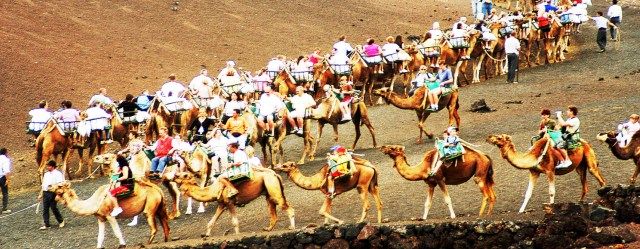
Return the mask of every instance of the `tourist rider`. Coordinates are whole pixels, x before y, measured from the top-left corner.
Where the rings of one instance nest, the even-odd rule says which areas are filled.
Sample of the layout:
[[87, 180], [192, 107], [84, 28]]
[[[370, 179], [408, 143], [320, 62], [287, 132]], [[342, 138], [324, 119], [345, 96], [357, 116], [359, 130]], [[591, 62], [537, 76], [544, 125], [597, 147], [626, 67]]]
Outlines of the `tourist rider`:
[[383, 73], [382, 68], [380, 63], [382, 62], [382, 56], [381, 58], [382, 51], [381, 47], [377, 44], [376, 44], [374, 39], [371, 38], [367, 40], [367, 45], [366, 43], [363, 47], [363, 52], [364, 56], [363, 58], [368, 64], [373, 65], [374, 69], [373, 70], [374, 72], [379, 74]]
[[[396, 43], [395, 44], [395, 39], [391, 36], [387, 36], [386, 41], [387, 43], [382, 46], [382, 54], [385, 59], [389, 63], [403, 63], [403, 59], [400, 54], [402, 50], [403, 53], [404, 52], [400, 46]], [[399, 72], [404, 73], [409, 72], [404, 68], [404, 64], [403, 66]]]
[[150, 178], [158, 178], [163, 170], [170, 159], [169, 152], [172, 148], [172, 144], [171, 142], [173, 138], [168, 135], [168, 131], [166, 127], [159, 127], [159, 137], [155, 144], [148, 149], [154, 150], [155, 157], [151, 161], [151, 172]]
[[96, 132], [98, 141], [100, 141], [101, 144], [110, 143], [112, 142], [108, 129], [111, 116], [105, 110], [101, 108], [101, 104], [97, 101], [93, 106], [85, 111], [87, 116], [85, 121], [88, 122], [91, 132]]
[[78, 121], [80, 121], [80, 112], [76, 109], [72, 108], [72, 102], [68, 100], [64, 100], [62, 104], [63, 109], [58, 112], [54, 113], [54, 117], [59, 121], [62, 128], [64, 132], [72, 132], [72, 140], [75, 144], [79, 143], [78, 135], [75, 131]]
[[136, 103], [139, 109], [140, 110], [146, 112], [147, 112], [150, 107], [151, 101], [153, 100], [153, 96], [150, 96], [148, 90], [144, 90], [140, 93], [142, 94], [136, 98]]
[[231, 198], [238, 194], [238, 191], [229, 180], [229, 175], [230, 171], [226, 169], [233, 167], [238, 167], [242, 165], [247, 163], [248, 158], [244, 151], [240, 150], [238, 143], [232, 143], [228, 145], [228, 158], [229, 168], [222, 169], [223, 173], [217, 177], [217, 181], [220, 186], [217, 193], [214, 193], [214, 196], [220, 197], [224, 189], [228, 189], [227, 198]]
[[241, 110], [236, 108], [232, 117], [228, 119], [224, 127], [227, 131], [229, 133], [228, 138], [232, 143], [238, 143], [241, 150], [244, 150], [247, 140], [248, 135], [247, 133], [249, 128], [249, 124], [245, 118], [240, 116]]
[[100, 88], [98, 93], [96, 95], [92, 96], [89, 102], [88, 106], [92, 106], [96, 103], [102, 104], [105, 105], [110, 105], [115, 103], [112, 100], [106, 96], [107, 92], [106, 88]]
[[65, 225], [63, 218], [58, 209], [57, 204], [55, 199], [56, 195], [55, 192], [50, 191], [50, 189], [53, 185], [61, 183], [65, 181], [63, 174], [57, 168], [56, 162], [53, 160], [49, 160], [46, 165], [46, 171], [43, 176], [42, 181], [42, 191], [38, 197], [38, 200], [42, 200], [43, 210], [43, 215], [44, 225], [38, 229], [43, 230], [50, 228], [49, 215], [50, 215], [49, 210], [50, 208], [58, 222], [60, 228], [64, 227]]
[[466, 29], [466, 25], [458, 21], [456, 28], [451, 31], [451, 35], [450, 42], [453, 49], [458, 51], [458, 54], [460, 54], [460, 59], [465, 60], [470, 59], [467, 53], [468, 47], [468, 43], [469, 35]]
[[343, 175], [351, 173], [355, 171], [355, 166], [351, 154], [347, 152], [345, 148], [341, 146], [336, 146], [332, 149], [333, 153], [327, 155], [327, 161], [329, 169], [327, 177], [327, 182], [328, 198], [335, 198], [335, 191], [334, 180], [339, 177]]
[[145, 146], [144, 143], [139, 137], [138, 133], [135, 131], [129, 131], [128, 136], [129, 141], [126, 148], [117, 152], [118, 155], [124, 155], [128, 153], [128, 157], [127, 159], [129, 160], [135, 155], [144, 149]]
[[207, 139], [206, 140], [206, 135], [209, 130], [211, 126], [215, 125], [215, 120], [208, 118], [208, 116], [205, 108], [200, 108], [199, 110], [197, 119], [193, 121], [189, 127], [187, 134], [189, 141], [194, 142], [198, 142], [206, 143]]
[[134, 185], [134, 180], [132, 171], [129, 166], [129, 164], [125, 157], [119, 154], [116, 158], [117, 166], [118, 164], [117, 170], [112, 177], [112, 181], [109, 192], [113, 202], [115, 203], [115, 208], [111, 211], [110, 215], [115, 217], [119, 215], [123, 210], [118, 203], [117, 196], [126, 192], [133, 191]]
[[168, 78], [167, 82], [163, 84], [159, 93], [160, 98], [164, 104], [167, 109], [171, 112], [188, 109], [191, 109], [190, 102], [186, 101], [183, 97], [183, 95], [186, 90], [184, 85], [176, 81], [176, 74], [171, 74]]
[[281, 110], [284, 106], [282, 99], [278, 95], [274, 93], [270, 86], [265, 88], [265, 93], [263, 93], [259, 101], [259, 109], [258, 124], [260, 128], [264, 130], [264, 135], [269, 136], [274, 136], [275, 121], [277, 120], [277, 112]]
[[297, 133], [299, 135], [303, 135], [303, 127], [306, 110], [316, 105], [316, 103], [312, 96], [304, 92], [304, 87], [300, 86], [296, 86], [296, 94], [290, 98], [293, 109], [288, 116], [288, 120], [293, 130], [293, 133]]
[[123, 101], [117, 106], [117, 110], [122, 109], [122, 117], [123, 117], [122, 121], [125, 122], [137, 122], [136, 115], [137, 110], [139, 110], [139, 108], [137, 104], [133, 101], [134, 97], [132, 94], [127, 94], [124, 101]]
[[349, 43], [346, 42], [346, 36], [342, 35], [339, 39], [333, 46], [333, 55], [332, 55], [329, 63], [334, 66], [334, 70], [338, 75], [346, 73], [350, 71], [349, 64], [349, 56], [352, 52], [354, 50]]
[[223, 114], [222, 120], [222, 124], [226, 124], [227, 120], [231, 117], [232, 117], [236, 109], [237, 110], [245, 110], [247, 106], [246, 102], [239, 97], [238, 93], [233, 92], [230, 96], [230, 100], [225, 104]]
[[240, 75], [236, 69], [235, 68], [235, 62], [233, 61], [227, 61], [226, 64], [225, 68], [222, 69], [218, 75], [218, 79], [221, 79], [227, 77], [232, 77], [236, 79], [240, 79]]
[[11, 169], [12, 165], [11, 160], [8, 155], [8, 152], [6, 148], [0, 148], [0, 189], [2, 193], [3, 198], [2, 199], [2, 208], [1, 213], [6, 214], [11, 213], [11, 210], [7, 209], [9, 202], [9, 196], [8, 192], [9, 184], [9, 178], [11, 174]]
[[212, 164], [212, 171], [214, 175], [222, 174], [222, 165], [227, 163], [227, 148], [229, 141], [226, 137], [222, 135], [220, 128], [214, 128], [211, 132], [207, 134], [208, 139], [207, 143], [203, 147], [208, 150], [208, 157], [211, 158]]
[[638, 114], [632, 114], [627, 122], [618, 126], [618, 134], [616, 138], [620, 147], [624, 147], [628, 145], [632, 138], [634, 134], [640, 130], [640, 122], [638, 122], [638, 121], [640, 117]]
[[[563, 141], [560, 142], [556, 147], [561, 150], [562, 154], [567, 153], [567, 151], [569, 144], [579, 140], [580, 125], [580, 121], [577, 116], [578, 115], [578, 111], [577, 107], [573, 106], [569, 106], [566, 112], [568, 118], [565, 120], [563, 119], [561, 111], [556, 112], [558, 123], [562, 128], [562, 135]], [[564, 168], [571, 167], [572, 163], [567, 156], [565, 160], [555, 168]]]
[[[412, 86], [409, 92], [409, 95], [412, 96], [414, 95], [415, 91], [421, 87], [425, 87], [427, 84], [427, 82], [435, 81], [435, 75], [429, 72], [428, 71], [428, 67], [425, 65], [421, 65], [418, 72], [415, 77], [411, 82]], [[429, 89], [428, 88], [425, 92], [426, 95]]]
[[437, 111], [439, 107], [438, 108], [439, 97], [441, 94], [446, 93], [451, 91], [453, 86], [453, 76], [451, 70], [447, 64], [443, 60], [439, 64], [439, 69], [436, 78], [437, 81], [440, 82], [439, 87], [432, 89], [430, 89], [428, 97], [430, 105], [427, 110], [433, 111]]
[[[28, 113], [31, 117], [28, 127], [28, 133], [33, 135], [35, 141], [39, 135], [46, 125], [46, 124], [53, 115], [48, 108], [48, 101], [43, 100], [38, 103], [38, 108], [32, 110]], [[35, 142], [31, 144], [35, 147]]]
[[539, 138], [542, 138], [547, 132], [548, 131], [554, 130], [554, 129], [556, 125], [556, 121], [550, 118], [551, 112], [549, 109], [543, 109], [540, 114], [541, 116], [541, 120], [539, 126]]
[[490, 29], [486, 27], [486, 23], [482, 20], [480, 20], [475, 26], [475, 30], [476, 30], [482, 33], [482, 39], [484, 42], [484, 49], [486, 50], [490, 50], [491, 48], [490, 44], [494, 41], [497, 41], [497, 37], [494, 35]]

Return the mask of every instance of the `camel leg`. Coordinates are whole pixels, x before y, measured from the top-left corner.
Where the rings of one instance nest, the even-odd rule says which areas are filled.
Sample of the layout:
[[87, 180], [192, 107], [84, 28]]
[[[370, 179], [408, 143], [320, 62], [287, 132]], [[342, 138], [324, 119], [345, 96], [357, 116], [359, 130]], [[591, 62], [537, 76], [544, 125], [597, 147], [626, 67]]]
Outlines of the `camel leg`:
[[322, 136], [322, 132], [323, 130], [324, 124], [322, 124], [319, 120], [318, 122], [318, 137], [315, 143], [313, 150], [313, 155], [314, 157], [317, 149], [317, 147], [320, 141]]
[[521, 207], [519, 211], [519, 213], [523, 213], [525, 210], [526, 206], [532, 195], [533, 190], [535, 186], [537, 180], [539, 176], [539, 173], [530, 172], [529, 179], [529, 183], [527, 189], [525, 193], [525, 198]]
[[337, 143], [339, 139], [338, 128], [338, 124], [332, 124], [333, 129], [334, 133], [334, 141]]
[[446, 187], [446, 185], [443, 180], [442, 182], [439, 182], [438, 185], [443, 192], [445, 203], [449, 209], [450, 215], [451, 218], [455, 218], [456, 216], [454, 212], [451, 198]]
[[105, 222], [99, 219], [98, 220], [98, 231], [97, 244], [97, 248], [103, 248], [104, 238], [105, 240]]
[[180, 192], [178, 187], [176, 183], [175, 182], [163, 180], [162, 183], [167, 189], [169, 193], [173, 200], [173, 209], [170, 213], [169, 215], [170, 219], [176, 218], [180, 216], [181, 214], [179, 208], [180, 196]]
[[[357, 143], [361, 135], [360, 124], [359, 124], [360, 122], [361, 121], [354, 117], [355, 118], [351, 121], [354, 123], [355, 134], [355, 138], [353, 144], [351, 148], [353, 150], [355, 150]], [[360, 118], [362, 118], [361, 116]], [[337, 140], [336, 141], [337, 143]]]
[[634, 172], [632, 176], [629, 180], [631, 185], [634, 185], [637, 177], [640, 172], [640, 159], [634, 159], [636, 167]]
[[272, 202], [274, 201], [269, 200], [269, 197], [266, 197], [267, 201], [267, 205], [269, 213], [269, 225], [266, 227], [262, 229], [265, 231], [271, 231], [274, 227], [276, 224], [277, 220], [277, 216], [276, 203]]
[[235, 234], [239, 234], [239, 220], [237, 215], [237, 211], [235, 205], [231, 204], [229, 204], [228, 208], [232, 218], [231, 219], [232, 225], [234, 226], [234, 230]]
[[286, 211], [290, 221], [290, 225], [289, 229], [294, 230], [295, 228], [295, 210], [288, 205], [289, 204], [285, 202], [282, 206], [283, 210], [285, 210]]
[[418, 120], [419, 136], [417, 140], [416, 139], [416, 144], [421, 144], [423, 141], [423, 133], [426, 134], [426, 131], [424, 131], [424, 123], [423, 118], [424, 114], [425, 113], [420, 110], [416, 110], [416, 112]]
[[[586, 162], [589, 173], [595, 177], [601, 187], [603, 187], [606, 183], [606, 182], [601, 173], [598, 167], [598, 163], [596, 159], [595, 160], [595, 155], [594, 151], [590, 148], [587, 155], [585, 155], [585, 156], [587, 160]], [[591, 155], [594, 158], [590, 158]]]
[[550, 200], [549, 203], [552, 204], [554, 203], [555, 193], [555, 174], [551, 172], [550, 171], [547, 175], [548, 185], [549, 196]]
[[343, 221], [336, 218], [330, 214], [331, 210], [331, 202], [332, 202], [330, 198], [325, 198], [325, 203], [324, 201], [323, 205], [319, 211], [320, 215], [324, 216], [325, 218], [325, 224], [328, 224], [329, 220], [332, 220], [338, 223], [339, 224], [343, 224]]
[[376, 205], [377, 215], [377, 219], [378, 223], [382, 223], [382, 202], [379, 195], [379, 191], [378, 186], [374, 186], [370, 189], [370, 193], [373, 197]]
[[157, 233], [157, 226], [155, 218], [155, 214], [156, 210], [151, 210], [153, 211], [147, 210], [146, 209], [145, 213], [150, 230], [150, 236], [148, 240], [148, 244], [151, 244]]
[[360, 187], [357, 187], [357, 189], [361, 198], [362, 202], [363, 203], [361, 216], [359, 222], [358, 220], [359, 223], [363, 222], [367, 215], [368, 211], [369, 207], [370, 209], [370, 204], [368, 198], [368, 192]]
[[199, 206], [197, 212], [198, 213], [204, 213], [205, 211], [205, 209], [204, 202], [199, 202]]
[[209, 237], [212, 229], [219, 217], [224, 211], [225, 208], [223, 204], [219, 203], [218, 204], [218, 205], [214, 215], [210, 221], [208, 222], [206, 232], [204, 236], [207, 237]]
[[483, 196], [481, 202], [481, 206], [479, 211], [479, 215], [480, 217], [483, 216], [484, 211], [486, 207], [486, 205], [490, 198], [490, 190], [488, 190], [488, 189], [484, 181], [483, 181], [478, 177], [476, 175], [475, 180], [476, 184], [477, 184], [481, 191]]
[[191, 197], [188, 197], [187, 200], [187, 206], [185, 214], [187, 215], [191, 215], [192, 213], [192, 203], [193, 201]]
[[120, 228], [115, 218], [110, 216], [108, 216], [107, 219], [111, 227], [114, 234], [118, 239], [121, 246], [127, 245], [124, 239], [124, 237]]
[[428, 186], [427, 193], [427, 198], [424, 205], [424, 213], [422, 217], [423, 220], [426, 220], [428, 216], [428, 215], [432, 202], [433, 195], [434, 191], [434, 187], [432, 186]]
[[[360, 118], [362, 119], [362, 123], [366, 126], [370, 133], [372, 137], [372, 141], [374, 149], [375, 148], [377, 148], [377, 144], [375, 136], [375, 130], [371, 123], [369, 118], [367, 114], [367, 116], [364, 115]], [[355, 149], [355, 145], [354, 143], [354, 147]]]

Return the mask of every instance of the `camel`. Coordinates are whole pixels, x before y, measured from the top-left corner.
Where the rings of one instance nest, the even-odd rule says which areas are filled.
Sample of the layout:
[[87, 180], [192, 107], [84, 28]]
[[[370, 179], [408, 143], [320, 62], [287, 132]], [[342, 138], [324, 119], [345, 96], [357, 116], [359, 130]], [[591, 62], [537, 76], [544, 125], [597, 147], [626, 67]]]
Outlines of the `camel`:
[[511, 165], [518, 169], [524, 169], [529, 170], [529, 183], [525, 194], [525, 198], [518, 212], [523, 213], [531, 196], [537, 180], [541, 173], [546, 174], [549, 185], [549, 193], [550, 203], [553, 204], [555, 195], [555, 175], [564, 175], [575, 170], [580, 177], [582, 185], [582, 192], [580, 201], [584, 201], [588, 188], [586, 177], [587, 170], [595, 177], [601, 187], [605, 185], [605, 181], [600, 172], [595, 153], [589, 144], [585, 140], [581, 140], [581, 146], [573, 150], [568, 151], [570, 159], [573, 163], [570, 167], [562, 169], [556, 169], [556, 163], [562, 161], [562, 154], [557, 150], [552, 148], [552, 143], [548, 135], [537, 141], [533, 145], [526, 153], [517, 152], [510, 136], [504, 134], [500, 135], [492, 135], [487, 138], [488, 142], [497, 146], [500, 150], [502, 157], [508, 161]]
[[[263, 137], [264, 131], [257, 126], [257, 121], [254, 120], [258, 131], [256, 135], [261, 146], [264, 159], [264, 163], [268, 162], [270, 167], [278, 163], [282, 163], [284, 159], [284, 151], [282, 146], [286, 137], [295, 133], [291, 133], [292, 129], [286, 119], [287, 119], [286, 115], [282, 115], [282, 118], [275, 123], [274, 137]], [[308, 155], [311, 161], [315, 159], [314, 143], [314, 139], [310, 131], [311, 128], [310, 119], [305, 118], [303, 122], [303, 152], [298, 162], [300, 164], [304, 164]], [[267, 150], [270, 156], [267, 158]], [[283, 109], [282, 112], [286, 113], [287, 111]]]
[[[427, 91], [426, 87], [423, 87], [416, 90], [413, 96], [406, 98], [402, 97], [386, 88], [376, 89], [373, 94], [383, 97], [382, 98], [387, 102], [401, 109], [410, 110], [415, 110], [418, 120], [419, 136], [416, 143], [422, 143], [423, 139], [423, 134], [430, 138], [433, 138], [433, 133], [426, 131], [424, 124], [431, 112], [425, 109], [426, 105], [422, 105]], [[454, 90], [452, 93], [439, 99], [438, 111], [447, 107], [449, 114], [449, 126], [453, 125], [455, 120], [456, 127], [460, 128], [460, 117], [458, 112], [459, 106], [458, 100], [459, 94], [459, 90]]]
[[545, 64], [560, 62], [565, 59], [564, 52], [566, 48], [566, 39], [564, 39], [565, 35], [565, 30], [564, 26], [560, 22], [560, 20], [555, 16], [551, 16], [551, 29], [548, 34], [551, 38], [543, 39], [544, 49], [546, 53]]
[[295, 95], [295, 91], [297, 86], [297, 84], [295, 80], [287, 68], [283, 70], [281, 70], [275, 78], [273, 82], [274, 86], [275, 86], [275, 90], [283, 96], [294, 95]]
[[181, 137], [185, 137], [189, 126], [197, 117], [199, 110], [196, 102], [190, 99], [194, 107], [188, 110], [170, 112], [165, 105], [156, 98], [153, 99], [150, 109], [150, 117], [146, 122], [145, 127], [145, 142], [148, 143], [158, 136], [158, 129], [163, 126], [168, 128], [169, 135], [172, 136], [179, 133]]
[[[101, 186], [94, 192], [92, 196], [85, 200], [80, 200], [75, 191], [71, 188], [70, 183], [66, 182], [51, 187], [51, 191], [56, 192], [56, 201], [63, 204], [71, 211], [79, 215], [92, 215], [96, 217], [98, 221], [98, 227], [97, 248], [103, 248], [103, 244], [105, 236], [105, 221], [109, 222], [112, 228], [114, 234], [118, 239], [120, 244], [119, 248], [124, 248], [126, 244], [122, 233], [115, 217], [110, 215], [111, 211], [115, 208], [115, 202], [106, 196], [109, 195], [109, 185], [105, 185]], [[166, 211], [164, 198], [161, 189], [157, 186], [147, 181], [136, 180], [134, 189], [131, 196], [118, 200], [118, 204], [124, 211], [118, 215], [118, 219], [127, 219], [144, 212], [150, 228], [150, 236], [147, 243], [152, 243], [157, 232], [156, 223], [157, 218], [160, 222], [163, 229], [165, 243], [169, 240], [170, 230], [168, 222], [169, 217]]]
[[409, 72], [403, 75], [402, 79], [403, 81], [403, 86], [404, 94], [406, 97], [408, 92], [407, 88], [410, 88], [410, 82], [415, 78], [416, 74], [419, 70], [420, 66], [424, 65], [427, 61], [424, 56], [417, 47], [417, 44], [411, 43], [405, 43], [405, 47], [404, 50], [410, 55], [411, 59], [408, 64], [407, 68]]
[[[453, 74], [454, 84], [457, 88], [459, 75], [462, 75], [467, 83], [468, 83], [466, 72], [466, 65], [464, 68], [462, 65], [464, 61], [459, 58], [463, 55], [461, 51], [452, 49], [451, 45], [448, 39], [444, 39], [440, 45], [440, 52], [439, 63], [444, 63], [450, 66], [455, 68]], [[467, 54], [471, 56], [471, 52], [475, 49], [474, 48], [477, 44], [480, 37], [481, 33], [476, 30], [472, 30], [469, 35], [468, 43], [470, 47], [467, 50]]]
[[280, 206], [288, 215], [290, 223], [289, 229], [295, 229], [294, 210], [288, 203], [284, 194], [284, 189], [281, 177], [271, 170], [267, 169], [263, 169], [259, 170], [253, 169], [253, 177], [249, 180], [234, 184], [239, 193], [232, 198], [228, 198], [226, 189], [223, 189], [221, 197], [214, 195], [220, 190], [221, 184], [215, 184], [205, 187], [199, 187], [191, 173], [178, 173], [173, 181], [179, 184], [181, 190], [184, 194], [202, 202], [218, 202], [216, 211], [214, 215], [207, 225], [206, 233], [202, 236], [206, 237], [210, 236], [212, 229], [220, 215], [227, 209], [231, 214], [235, 233], [239, 234], [239, 222], [237, 216], [236, 205], [241, 205], [249, 203], [262, 195], [266, 195], [270, 218], [269, 226], [263, 229], [266, 231], [270, 231], [275, 227], [277, 220], [276, 206]]
[[[167, 165], [165, 168], [161, 181], [163, 186], [167, 189], [173, 201], [171, 211], [169, 214], [170, 220], [181, 216], [179, 208], [180, 193], [177, 185], [171, 181], [170, 181], [173, 177], [174, 168], [178, 166], [172, 165]], [[131, 155], [131, 159], [129, 162], [134, 178], [139, 179], [149, 180], [147, 174], [149, 171], [151, 166], [151, 162], [147, 155], [141, 151], [135, 155]], [[105, 168], [112, 168], [117, 167], [116, 155], [111, 153], [107, 153], [105, 154], [94, 157], [94, 162], [107, 167]]]
[[[480, 72], [483, 65], [485, 66], [485, 79], [488, 79], [485, 59], [488, 55], [488, 57], [495, 62], [496, 76], [504, 74], [504, 60], [500, 58], [504, 58], [504, 38], [499, 38], [499, 30], [504, 26], [500, 23], [493, 23], [489, 28], [492, 34], [499, 39], [495, 41], [490, 42], [489, 47], [490, 45], [489, 51], [485, 50], [484, 45], [478, 46], [479, 45], [474, 46], [471, 54], [471, 58], [474, 59], [472, 65], [473, 70], [473, 74], [472, 83], [480, 83]], [[466, 67], [466, 62], [463, 62], [462, 67]]]
[[437, 153], [437, 149], [432, 149], [427, 151], [420, 164], [416, 166], [411, 166], [407, 163], [405, 153], [404, 146], [396, 145], [386, 145], [381, 147], [381, 151], [391, 157], [394, 161], [394, 167], [403, 178], [412, 181], [417, 181], [422, 180], [428, 185], [427, 198], [424, 205], [425, 209], [422, 219], [426, 220], [431, 206], [434, 190], [437, 185], [442, 190], [445, 202], [449, 209], [451, 219], [455, 217], [452, 202], [446, 187], [448, 185], [458, 185], [466, 182], [473, 177], [481, 191], [483, 196], [481, 206], [479, 212], [479, 216], [483, 216], [487, 203], [488, 205], [486, 215], [491, 215], [496, 198], [493, 187], [494, 185], [492, 159], [485, 154], [469, 147], [464, 145], [466, 152], [463, 156], [456, 159], [451, 166], [443, 166], [432, 176], [431, 172]]
[[[357, 189], [363, 204], [361, 216], [358, 222], [364, 222], [370, 206], [368, 194], [372, 195], [376, 204], [377, 214], [377, 222], [382, 223], [382, 203], [379, 192], [378, 183], [378, 169], [368, 161], [359, 157], [354, 157], [354, 163], [357, 170], [350, 176], [344, 176], [335, 180], [334, 185], [335, 189], [334, 194], [335, 196], [353, 189]], [[327, 174], [330, 168], [327, 163], [316, 173], [312, 176], [306, 176], [302, 174], [297, 165], [293, 162], [288, 162], [275, 167], [276, 170], [286, 172], [293, 183], [306, 190], [320, 190], [325, 196], [325, 200], [318, 213], [325, 218], [324, 223], [328, 224], [330, 219], [342, 225], [343, 221], [331, 215], [332, 198], [329, 197], [329, 193], [326, 181]]]
[[616, 137], [618, 135], [616, 131], [612, 131], [605, 133], [600, 133], [597, 137], [598, 140], [606, 143], [615, 157], [621, 160], [627, 160], [632, 159], [636, 166], [635, 170], [632, 176], [629, 180], [631, 184], [635, 184], [637, 176], [640, 172], [640, 132], [636, 132], [632, 137], [628, 145], [624, 147], [619, 147]]
[[[338, 134], [338, 125], [349, 121], [341, 121], [342, 117], [342, 112], [340, 106], [340, 100], [337, 99], [333, 93], [330, 96], [319, 101], [317, 107], [310, 110], [311, 114], [310, 118], [318, 121], [318, 137], [311, 151], [315, 153], [317, 147], [322, 135], [322, 131], [325, 124], [330, 124], [333, 126], [334, 134], [334, 141], [337, 142], [339, 137]], [[354, 124], [355, 132], [355, 139], [351, 148], [354, 150], [361, 135], [360, 127], [363, 123], [368, 129], [371, 134], [373, 142], [373, 147], [377, 147], [374, 129], [369, 118], [368, 110], [364, 102], [360, 101], [351, 103], [351, 115], [352, 119], [350, 121]]]
[[70, 138], [66, 137], [64, 132], [55, 119], [50, 119], [35, 141], [36, 157], [36, 161], [38, 168], [39, 180], [41, 181], [44, 173], [46, 164], [52, 157], [56, 158], [60, 155], [62, 158], [62, 165], [60, 168], [66, 179], [71, 179], [67, 165], [68, 160], [72, 152], [73, 143]]
[[373, 102], [371, 96], [372, 90], [374, 86], [376, 77], [375, 68], [366, 63], [361, 54], [362, 52], [360, 47], [357, 48], [358, 51], [353, 54], [351, 58], [351, 61], [353, 65], [352, 70], [352, 76], [354, 85], [362, 84], [361, 94], [362, 98], [367, 104], [372, 105]]
[[[541, 44], [542, 42], [540, 38], [541, 32], [540, 30], [533, 27], [535, 22], [535, 14], [531, 13], [526, 15], [521, 23], [518, 23], [519, 29], [523, 29], [524, 36], [519, 39], [525, 42], [522, 53], [525, 61], [528, 67], [532, 67], [531, 62], [531, 55], [533, 52], [533, 46], [535, 45], [537, 50], [535, 53], [535, 64], [540, 64], [540, 54], [543, 49]], [[526, 24], [528, 26], [523, 26]]]

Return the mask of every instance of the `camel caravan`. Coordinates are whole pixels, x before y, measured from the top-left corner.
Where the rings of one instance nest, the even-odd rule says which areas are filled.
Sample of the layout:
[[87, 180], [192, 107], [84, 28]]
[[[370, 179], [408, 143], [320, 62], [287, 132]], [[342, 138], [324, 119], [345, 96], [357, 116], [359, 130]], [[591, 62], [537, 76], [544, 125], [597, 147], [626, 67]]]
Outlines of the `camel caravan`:
[[[356, 188], [362, 201], [362, 209], [358, 222], [367, 222], [370, 207], [369, 194], [373, 197], [376, 210], [376, 222], [383, 223], [378, 167], [355, 152], [364, 125], [370, 133], [373, 147], [378, 149], [373, 123], [368, 111], [375, 98], [399, 108], [416, 111], [419, 133], [416, 143], [424, 143], [424, 137], [434, 140], [434, 147], [426, 150], [421, 162], [413, 167], [408, 163], [404, 146], [387, 144], [378, 148], [392, 159], [389, 163], [407, 181], [424, 181], [427, 185], [427, 195], [421, 220], [427, 220], [436, 186], [442, 191], [451, 219], [456, 217], [447, 186], [463, 184], [473, 178], [483, 196], [478, 215], [491, 215], [496, 201], [493, 159], [458, 136], [461, 120], [459, 113], [460, 75], [468, 84], [480, 82], [480, 72], [483, 67], [487, 79], [489, 62], [493, 62], [496, 76], [505, 74], [505, 36], [513, 35], [522, 42], [525, 64], [538, 63], [541, 53], [547, 63], [563, 61], [571, 35], [575, 34], [582, 19], [574, 17], [578, 11], [565, 2], [546, 11], [492, 14], [470, 25], [463, 16], [449, 29], [441, 30], [438, 21], [423, 36], [387, 37], [381, 47], [372, 38], [353, 48], [342, 35], [334, 45], [331, 55], [322, 56], [319, 49], [292, 62], [280, 54], [268, 61], [266, 66], [253, 74], [238, 67], [234, 61], [228, 61], [216, 77], [210, 77], [208, 69], [203, 69], [187, 84], [180, 82], [175, 74], [171, 74], [156, 93], [143, 90], [139, 96], [128, 94], [123, 101], [112, 101], [103, 87], [90, 99], [87, 110], [76, 110], [70, 100], [64, 100], [56, 112], [49, 111], [49, 103], [42, 101], [30, 114], [27, 130], [34, 138], [33, 143], [40, 180], [51, 160], [58, 160], [66, 180], [110, 175], [110, 184], [99, 187], [91, 197], [81, 201], [69, 182], [51, 185], [57, 201], [79, 215], [94, 215], [98, 221], [98, 249], [103, 246], [106, 220], [123, 247], [125, 241], [116, 219], [134, 219], [127, 225], [135, 227], [139, 213], [145, 216], [151, 232], [148, 242], [153, 242], [160, 221], [166, 242], [169, 238], [168, 220], [180, 217], [181, 194], [188, 198], [186, 214], [192, 214], [193, 199], [199, 203], [197, 213], [205, 212], [205, 203], [216, 203], [215, 213], [206, 226], [202, 237], [210, 236], [215, 224], [225, 210], [229, 211], [235, 234], [241, 231], [237, 209], [261, 196], [266, 196], [270, 224], [263, 230], [272, 231], [278, 221], [277, 207], [287, 214], [290, 229], [295, 229], [295, 211], [285, 194], [284, 174], [295, 185], [305, 190], [319, 190], [325, 198], [318, 212], [325, 224], [345, 222], [331, 214], [333, 198]], [[529, 183], [520, 212], [524, 212], [540, 174], [545, 174], [549, 182], [550, 204], [555, 200], [555, 176], [577, 171], [582, 183], [581, 201], [587, 193], [586, 172], [594, 176], [601, 187], [605, 184], [592, 146], [580, 137], [577, 107], [569, 107], [566, 120], [557, 112], [557, 121], [550, 118], [550, 110], [543, 110], [539, 133], [531, 140], [531, 148], [525, 152], [517, 152], [510, 135], [490, 135], [486, 141], [498, 147], [503, 158], [517, 169], [530, 170]], [[615, 131], [599, 134], [598, 140], [605, 142], [618, 159], [633, 159], [637, 167], [631, 179], [632, 184], [640, 171], [637, 149], [640, 142], [638, 115]], [[336, 145], [326, 154], [326, 162], [309, 177], [298, 168], [315, 157], [325, 124], [330, 124], [334, 130], [333, 142], [339, 142], [338, 125], [353, 123], [355, 136], [349, 149]], [[427, 129], [426, 119], [433, 113], [448, 109], [448, 126], [441, 136]], [[303, 154], [297, 162], [285, 161], [285, 138], [297, 139]], [[77, 151], [78, 169], [72, 172], [67, 162]], [[164, 186], [172, 199], [171, 208], [160, 186]], [[466, 68], [472, 65], [472, 81], [467, 80]], [[317, 121], [317, 138], [312, 133], [312, 121]], [[258, 144], [262, 152], [262, 159], [255, 154]], [[118, 144], [116, 151], [109, 151], [113, 142]]]

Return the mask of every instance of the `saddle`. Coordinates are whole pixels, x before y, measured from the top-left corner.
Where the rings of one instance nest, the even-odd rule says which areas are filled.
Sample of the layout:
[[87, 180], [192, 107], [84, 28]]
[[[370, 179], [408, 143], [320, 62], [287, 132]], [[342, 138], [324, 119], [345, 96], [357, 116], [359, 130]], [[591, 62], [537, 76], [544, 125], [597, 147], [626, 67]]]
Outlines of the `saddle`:
[[250, 167], [248, 163], [244, 163], [238, 166], [232, 166], [228, 168], [221, 173], [221, 175], [225, 175], [229, 180], [231, 183], [235, 184], [249, 180], [253, 178], [253, 172]]
[[436, 141], [436, 146], [441, 156], [440, 159], [444, 162], [448, 161], [452, 161], [463, 155], [462, 152], [463, 148], [461, 143], [458, 143], [458, 145], [454, 147], [444, 147], [445, 143], [443, 140], [440, 140]]
[[328, 161], [329, 169], [329, 173], [333, 179], [337, 179], [352, 175], [353, 171], [355, 171], [355, 163], [353, 158], [344, 156], [330, 156], [330, 159]]

